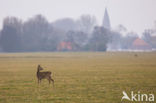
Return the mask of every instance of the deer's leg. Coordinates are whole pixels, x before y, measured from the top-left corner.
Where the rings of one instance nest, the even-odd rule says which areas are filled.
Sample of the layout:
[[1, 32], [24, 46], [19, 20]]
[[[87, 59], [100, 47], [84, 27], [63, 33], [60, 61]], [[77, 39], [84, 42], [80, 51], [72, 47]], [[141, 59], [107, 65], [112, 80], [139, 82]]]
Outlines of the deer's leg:
[[41, 83], [41, 79], [39, 79], [40, 84]]
[[54, 81], [50, 76], [50, 79], [53, 83], [53, 88], [54, 86]]
[[38, 83], [39, 85], [40, 81], [38, 78]]
[[49, 77], [48, 79], [49, 83], [49, 85], [51, 81]]

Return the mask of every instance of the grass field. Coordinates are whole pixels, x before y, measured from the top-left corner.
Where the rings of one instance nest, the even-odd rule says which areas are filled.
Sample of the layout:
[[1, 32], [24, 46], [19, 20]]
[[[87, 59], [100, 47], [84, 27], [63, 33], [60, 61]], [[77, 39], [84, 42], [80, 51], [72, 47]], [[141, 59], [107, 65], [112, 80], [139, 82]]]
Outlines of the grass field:
[[[136, 53], [125, 52], [121, 52], [95, 53], [89, 52], [91, 53], [74, 53], [71, 52], [67, 53], [12, 53], [6, 54], [4, 53], [0, 54], [0, 103], [121, 103], [122, 91], [126, 91], [128, 94], [131, 91], [145, 93], [154, 93], [156, 96], [156, 52]], [[52, 71], [53, 75], [52, 76], [55, 81], [55, 86], [54, 88], [49, 84], [47, 80], [43, 80], [39, 86], [37, 83], [36, 73], [38, 63], [44, 68], [44, 71]], [[137, 53], [137, 57], [133, 56]], [[125, 103], [129, 103], [131, 102], [125, 101]]]

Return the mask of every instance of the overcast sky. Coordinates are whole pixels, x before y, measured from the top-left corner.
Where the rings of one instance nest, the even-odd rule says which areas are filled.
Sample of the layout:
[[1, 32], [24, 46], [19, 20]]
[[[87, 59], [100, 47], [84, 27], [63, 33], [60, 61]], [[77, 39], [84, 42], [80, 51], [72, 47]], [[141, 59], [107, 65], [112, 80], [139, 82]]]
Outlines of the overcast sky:
[[0, 0], [0, 28], [2, 28], [2, 23], [3, 19], [7, 16], [15, 16], [23, 20], [27, 20], [28, 18], [32, 17], [37, 14], [41, 14], [43, 15], [51, 22], [61, 18], [68, 17], [75, 19], [79, 18], [82, 14], [87, 14], [94, 15], [97, 19], [99, 25], [101, 25], [104, 14], [105, 7], [107, 6], [108, 12], [110, 17], [111, 25], [114, 29], [117, 25], [122, 24], [130, 31], [134, 31], [140, 34], [146, 29], [154, 27], [154, 21], [156, 21], [156, 0]]

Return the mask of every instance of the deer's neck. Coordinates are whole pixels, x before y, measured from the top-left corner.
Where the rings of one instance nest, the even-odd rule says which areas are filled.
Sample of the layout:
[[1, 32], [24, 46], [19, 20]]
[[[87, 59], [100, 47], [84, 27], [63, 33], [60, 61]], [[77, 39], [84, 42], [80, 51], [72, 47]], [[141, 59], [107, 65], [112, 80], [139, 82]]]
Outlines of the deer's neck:
[[37, 69], [37, 74], [41, 72], [39, 71], [41, 70]]

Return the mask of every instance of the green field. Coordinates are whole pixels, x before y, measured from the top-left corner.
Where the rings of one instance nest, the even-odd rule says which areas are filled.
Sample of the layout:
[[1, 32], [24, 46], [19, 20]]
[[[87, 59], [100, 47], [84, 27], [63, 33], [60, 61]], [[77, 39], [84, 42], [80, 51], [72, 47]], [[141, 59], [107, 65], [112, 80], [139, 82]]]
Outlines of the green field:
[[[1, 53], [0, 56], [0, 103], [121, 103], [122, 91], [126, 91], [128, 94], [131, 91], [145, 93], [154, 93], [156, 96], [156, 52], [137, 53], [135, 52], [132, 53], [128, 52], [116, 52], [97, 53], [89, 52], [91, 53], [84, 52], [80, 53], [67, 52], [63, 53], [5, 53]], [[44, 69], [44, 71], [52, 71], [53, 75], [52, 76], [55, 81], [55, 86], [54, 88], [49, 84], [47, 80], [42, 80], [42, 84], [38, 85], [36, 76], [37, 66], [39, 63]], [[131, 103], [129, 102], [125, 100], [125, 103]], [[135, 54], [139, 55], [136, 58]]]

